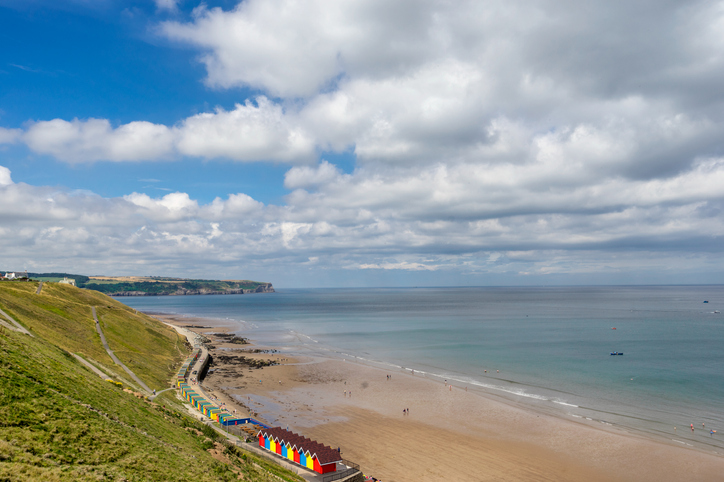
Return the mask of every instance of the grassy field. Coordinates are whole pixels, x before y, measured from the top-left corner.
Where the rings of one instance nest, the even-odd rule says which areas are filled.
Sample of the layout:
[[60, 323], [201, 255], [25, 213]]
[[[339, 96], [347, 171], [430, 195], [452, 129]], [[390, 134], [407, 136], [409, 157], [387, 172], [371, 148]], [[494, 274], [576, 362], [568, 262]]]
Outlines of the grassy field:
[[35, 295], [36, 283], [2, 283], [0, 287], [0, 307], [33, 333], [32, 337], [0, 327], [0, 481], [40, 480], [45, 481], [227, 481], [236, 480], [265, 481], [277, 480], [271, 473], [289, 481], [302, 481], [299, 477], [235, 447], [224, 445], [213, 430], [189, 417], [174, 392], [165, 392], [154, 404], [98, 377], [73, 357], [73, 352], [110, 369], [115, 367], [98, 340], [90, 312], [90, 306], [96, 306], [110, 345], [124, 362], [150, 386], [166, 386], [188, 350], [175, 333], [157, 321], [135, 312], [103, 295], [69, 286], [45, 284], [41, 295]]
[[98, 292], [55, 283], [44, 283], [41, 295], [36, 295], [37, 283], [32, 282], [0, 283], [0, 308], [31, 331], [48, 340], [67, 351], [91, 358], [110, 371], [118, 370], [104, 349], [97, 334], [90, 306], [96, 307], [98, 317], [111, 348], [119, 359], [124, 363], [151, 388], [160, 389], [169, 387], [170, 379], [188, 350], [176, 331], [143, 314], [138, 314], [132, 309]]

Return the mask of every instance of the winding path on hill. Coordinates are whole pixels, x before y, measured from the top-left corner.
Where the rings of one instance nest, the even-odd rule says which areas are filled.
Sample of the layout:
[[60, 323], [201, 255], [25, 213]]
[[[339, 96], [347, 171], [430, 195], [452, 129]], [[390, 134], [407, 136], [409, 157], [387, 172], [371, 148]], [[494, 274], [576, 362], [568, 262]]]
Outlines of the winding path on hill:
[[28, 335], [32, 337], [34, 336], [29, 331], [8, 315], [4, 311], [0, 309], [0, 314], [6, 318], [14, 327], [6, 323], [2, 322], [3, 325], [11, 329]]
[[176, 387], [171, 387], [173, 388], [170, 388], [162, 390], [156, 392], [156, 394], [149, 397], [149, 400], [152, 401], [158, 396], [162, 393], [167, 391], [174, 390], [175, 390]]
[[43, 286], [43, 281], [40, 281], [38, 287], [36, 291], [36, 294], [40, 294]]
[[84, 359], [80, 356], [74, 353], [72, 355], [80, 362], [94, 373], [100, 377], [104, 379], [106, 379], [111, 378], [111, 377], [100, 370], [89, 362]]
[[91, 307], [94, 320], [97, 331], [99, 334], [103, 345], [109, 355], [115, 363], [123, 368], [139, 385], [143, 389], [150, 395], [153, 391], [139, 378], [123, 363], [119, 360], [113, 352], [108, 345], [105, 337], [100, 326], [96, 313], [95, 307]]

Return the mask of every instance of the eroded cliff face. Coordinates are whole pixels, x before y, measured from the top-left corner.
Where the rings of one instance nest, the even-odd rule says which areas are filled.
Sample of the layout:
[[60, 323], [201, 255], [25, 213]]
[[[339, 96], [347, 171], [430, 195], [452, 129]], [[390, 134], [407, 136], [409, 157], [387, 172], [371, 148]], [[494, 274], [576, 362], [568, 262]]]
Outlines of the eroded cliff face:
[[235, 289], [219, 290], [197, 289], [195, 290], [179, 289], [173, 292], [163, 293], [149, 293], [138, 291], [128, 291], [113, 293], [109, 293], [110, 296], [174, 296], [197, 295], [216, 295], [239, 294], [271, 293], [275, 292], [272, 283], [264, 283], [253, 289]]

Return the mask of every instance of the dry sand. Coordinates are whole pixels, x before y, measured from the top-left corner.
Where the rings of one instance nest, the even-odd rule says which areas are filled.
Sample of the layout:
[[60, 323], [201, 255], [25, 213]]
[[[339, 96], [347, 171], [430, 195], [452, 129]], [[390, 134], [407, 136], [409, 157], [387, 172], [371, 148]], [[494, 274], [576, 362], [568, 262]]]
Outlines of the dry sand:
[[[348, 361], [313, 358], [290, 358], [280, 353], [264, 352], [264, 347], [228, 344], [210, 334], [225, 332], [215, 320], [164, 317], [166, 321], [185, 326], [210, 338], [214, 346], [212, 372], [202, 383], [205, 388], [242, 414], [249, 414], [270, 424], [289, 428], [333, 447], [341, 447], [343, 457], [361, 465], [364, 472], [386, 482], [393, 481], [669, 481], [724, 480], [724, 457], [639, 436], [617, 428], [599, 427], [577, 419], [570, 420], [543, 414], [496, 398], [491, 394], [442, 383], [403, 371], [386, 371]], [[280, 365], [257, 368], [249, 365], [250, 360], [273, 361]], [[409, 415], [403, 415], [404, 408], [409, 408]]]

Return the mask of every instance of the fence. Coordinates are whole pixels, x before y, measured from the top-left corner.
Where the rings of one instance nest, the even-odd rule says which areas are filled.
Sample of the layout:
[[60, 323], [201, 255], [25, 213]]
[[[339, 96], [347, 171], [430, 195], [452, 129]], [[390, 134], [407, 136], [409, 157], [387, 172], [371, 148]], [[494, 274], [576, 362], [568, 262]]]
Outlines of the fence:
[[349, 467], [349, 468], [343, 471], [339, 472], [323, 477], [323, 482], [330, 482], [343, 479], [352, 475], [360, 471], [360, 466], [354, 463], [343, 459], [342, 462], [345, 465]]

